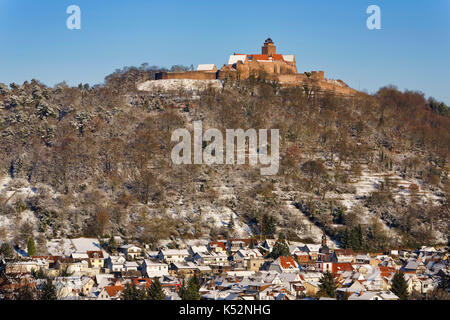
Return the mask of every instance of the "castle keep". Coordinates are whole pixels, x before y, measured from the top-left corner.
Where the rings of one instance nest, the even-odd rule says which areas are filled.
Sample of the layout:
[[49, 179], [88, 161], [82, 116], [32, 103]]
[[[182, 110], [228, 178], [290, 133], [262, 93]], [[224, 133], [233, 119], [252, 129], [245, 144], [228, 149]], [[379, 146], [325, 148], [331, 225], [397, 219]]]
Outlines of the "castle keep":
[[333, 91], [344, 94], [354, 94], [356, 91], [348, 87], [345, 83], [340, 80], [325, 79], [323, 71], [315, 71], [302, 73], [298, 73], [294, 54], [281, 54], [277, 53], [277, 49], [272, 39], [269, 38], [264, 41], [260, 54], [249, 54], [235, 53], [229, 57], [227, 65], [225, 63], [219, 71], [214, 64], [200, 64], [196, 71], [176, 72], [161, 72], [156, 75], [156, 80], [175, 79], [212, 80], [216, 79], [223, 80], [227, 79], [242, 80], [248, 79], [251, 77], [277, 81], [282, 85], [286, 86], [305, 85], [311, 85], [316, 87], [320, 90], [329, 91]]

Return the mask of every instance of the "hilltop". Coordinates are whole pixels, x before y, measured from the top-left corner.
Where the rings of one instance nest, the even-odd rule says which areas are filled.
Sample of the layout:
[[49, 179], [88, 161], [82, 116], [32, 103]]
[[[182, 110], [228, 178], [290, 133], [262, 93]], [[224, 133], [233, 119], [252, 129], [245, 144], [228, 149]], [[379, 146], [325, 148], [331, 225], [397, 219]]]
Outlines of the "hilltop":
[[[38, 238], [117, 235], [152, 242], [171, 237], [186, 238], [241, 236], [273, 237], [282, 232], [290, 239], [306, 242], [318, 242], [323, 232], [339, 246], [376, 250], [426, 244], [447, 243], [449, 226], [449, 191], [448, 160], [450, 141], [448, 108], [432, 99], [426, 100], [421, 92], [401, 91], [391, 86], [381, 88], [374, 96], [362, 93], [343, 95], [317, 90], [307, 85], [286, 87], [265, 78], [222, 81], [216, 88], [208, 86], [195, 92], [184, 86], [161, 88], [141, 86], [162, 69], [144, 66], [140, 68], [127, 68], [109, 75], [103, 85], [70, 87], [63, 82], [51, 89], [35, 79], [20, 85], [0, 86], [1, 177], [0, 192], [0, 239], [23, 245], [24, 237], [31, 232]], [[194, 120], [202, 120], [204, 128], [217, 128], [223, 132], [227, 128], [279, 128], [281, 168], [276, 176], [262, 177], [257, 166], [174, 166], [169, 155], [174, 144], [170, 140], [171, 132], [177, 128], [190, 128]], [[359, 225], [362, 231], [360, 242], [352, 241]]]

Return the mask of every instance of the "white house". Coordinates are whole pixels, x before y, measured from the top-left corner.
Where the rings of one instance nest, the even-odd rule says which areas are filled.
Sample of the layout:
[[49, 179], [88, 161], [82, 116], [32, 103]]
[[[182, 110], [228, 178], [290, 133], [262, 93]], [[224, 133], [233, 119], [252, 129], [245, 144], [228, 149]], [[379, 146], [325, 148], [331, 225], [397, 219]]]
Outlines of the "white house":
[[136, 257], [140, 256], [142, 251], [141, 248], [131, 244], [126, 244], [128, 245], [124, 245], [119, 248], [119, 251], [123, 252], [126, 255], [127, 259], [136, 259]]
[[124, 263], [126, 262], [125, 256], [123, 255], [119, 255], [117, 256], [110, 256], [106, 261], [106, 265], [110, 272], [121, 272], [125, 271]]
[[218, 253], [214, 252], [210, 253], [206, 252], [208, 253], [196, 253], [193, 258], [193, 262], [194, 261], [201, 265], [218, 265], [222, 266], [226, 264], [227, 264], [228, 258], [227, 254], [222, 253]]
[[168, 268], [168, 264], [160, 262], [156, 262], [151, 260], [145, 259], [141, 266], [141, 271], [144, 277], [145, 276], [151, 278], [164, 276], [168, 276], [169, 275]]
[[205, 245], [198, 246], [194, 246], [190, 245], [188, 250], [189, 256], [192, 260], [196, 253], [199, 253], [204, 254], [209, 252], [208, 247]]
[[169, 264], [171, 263], [178, 262], [184, 262], [189, 256], [189, 252], [185, 249], [161, 249], [158, 255], [158, 259], [162, 260]]
[[137, 271], [137, 270], [139, 266], [135, 261], [126, 261], [124, 264], [124, 268], [125, 272], [136, 271]]

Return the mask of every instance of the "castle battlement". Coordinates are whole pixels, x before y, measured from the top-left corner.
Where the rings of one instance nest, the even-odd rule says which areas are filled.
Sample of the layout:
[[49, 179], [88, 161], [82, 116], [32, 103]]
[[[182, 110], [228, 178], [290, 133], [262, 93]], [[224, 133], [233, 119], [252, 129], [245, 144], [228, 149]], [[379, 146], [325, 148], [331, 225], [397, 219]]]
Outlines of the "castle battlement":
[[243, 80], [248, 79], [251, 77], [277, 81], [282, 85], [288, 86], [303, 85], [305, 84], [314, 86], [325, 91], [334, 91], [345, 94], [354, 94], [356, 91], [348, 87], [344, 82], [326, 79], [323, 71], [315, 71], [298, 74], [295, 56], [294, 54], [281, 54], [277, 53], [277, 48], [271, 38], [267, 38], [261, 48], [261, 53], [255, 54], [235, 53], [229, 56], [228, 63], [223, 65], [219, 71], [214, 64], [200, 64], [196, 71], [176, 72], [161, 72], [156, 75], [156, 80], [173, 79], [212, 80], [217, 79], [222, 80], [226, 79]]

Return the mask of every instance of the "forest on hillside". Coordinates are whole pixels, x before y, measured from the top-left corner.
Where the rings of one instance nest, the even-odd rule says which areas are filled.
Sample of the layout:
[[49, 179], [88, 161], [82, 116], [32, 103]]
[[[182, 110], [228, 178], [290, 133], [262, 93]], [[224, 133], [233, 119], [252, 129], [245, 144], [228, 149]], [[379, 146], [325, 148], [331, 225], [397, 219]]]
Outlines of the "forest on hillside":
[[[246, 225], [253, 236], [273, 237], [282, 232], [290, 239], [308, 241], [302, 215], [344, 246], [360, 250], [381, 250], [392, 247], [448, 242], [450, 217], [450, 184], [449, 180], [450, 114], [447, 105], [414, 91], [399, 91], [395, 86], [385, 86], [372, 95], [361, 93], [353, 97], [338, 96], [331, 93], [311, 94], [315, 88], [287, 87], [260, 79], [225, 83], [223, 90], [204, 90], [196, 97], [182, 88], [165, 93], [137, 91], [136, 84], [152, 78], [162, 68], [144, 66], [125, 68], [108, 75], [103, 84], [92, 86], [84, 83], [74, 88], [63, 82], [50, 88], [35, 79], [21, 84], [0, 84], [0, 176], [8, 178], [8, 185], [0, 193], [0, 216], [11, 223], [0, 225], [0, 240], [22, 245], [30, 231], [38, 238], [120, 235], [150, 243], [171, 237], [188, 238], [207, 236], [215, 238], [237, 235], [237, 225]], [[169, 140], [174, 129], [187, 127], [195, 120], [202, 120], [204, 128], [214, 127], [224, 132], [226, 128], [279, 128], [281, 162], [277, 176], [262, 177], [257, 166], [175, 166], [169, 157], [174, 143]], [[351, 207], [342, 202], [343, 194], [359, 194], [354, 183], [369, 174], [382, 174], [384, 180], [369, 195], [357, 199]], [[209, 208], [226, 208], [233, 213], [222, 227], [205, 218]], [[393, 176], [413, 182], [401, 190]], [[22, 197], [13, 194], [22, 187], [33, 191]], [[286, 200], [295, 206], [297, 215], [285, 209]], [[23, 219], [24, 212], [31, 212], [35, 220]], [[171, 70], [181, 70], [187, 67], [175, 66]]]

